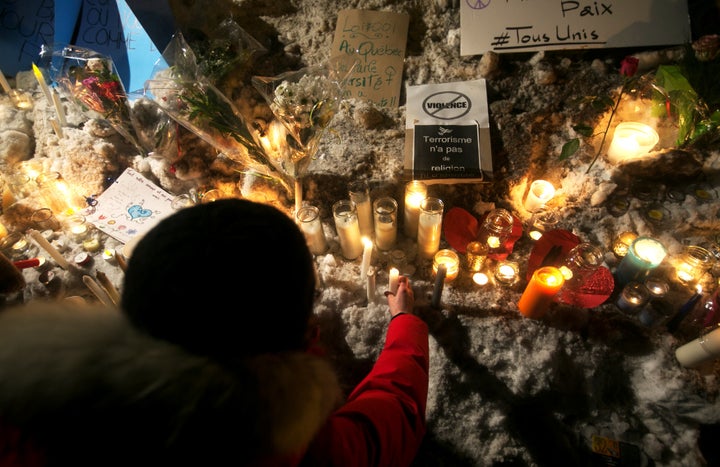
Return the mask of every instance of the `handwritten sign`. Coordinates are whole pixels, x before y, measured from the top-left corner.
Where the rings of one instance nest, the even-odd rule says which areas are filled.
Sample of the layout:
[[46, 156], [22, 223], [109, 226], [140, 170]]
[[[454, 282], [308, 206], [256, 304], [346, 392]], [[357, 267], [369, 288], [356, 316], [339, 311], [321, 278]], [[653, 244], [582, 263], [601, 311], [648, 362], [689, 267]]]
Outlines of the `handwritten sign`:
[[407, 91], [407, 107], [404, 169], [406, 179], [423, 180], [429, 183], [447, 183], [476, 182], [492, 178], [493, 167], [490, 140], [488, 105], [485, 80], [480, 79], [475, 81], [408, 86]]
[[142, 175], [128, 167], [123, 173], [113, 184], [98, 197], [94, 212], [85, 217], [100, 230], [124, 243], [144, 234], [161, 220], [174, 212], [171, 204], [174, 197], [158, 187]]
[[39, 61], [39, 53], [42, 46], [52, 44], [55, 32], [54, 24], [55, 10], [53, 0], [0, 0], [0, 69], [7, 75], [14, 75], [21, 71], [31, 69], [31, 64]]
[[[99, 0], [84, 0], [77, 34], [75, 38], [75, 45], [96, 51], [112, 58], [126, 91], [131, 92], [142, 89], [145, 81], [151, 76], [154, 64], [162, 58], [162, 50], [171, 39], [174, 29], [171, 11], [165, 1], [154, 1], [137, 12], [147, 13], [147, 9], [152, 8], [155, 14], [145, 22], [150, 23], [150, 19], [156, 23], [153, 30], [158, 30], [155, 41], [151, 38], [133, 9], [138, 7], [135, 2]], [[157, 22], [164, 26], [158, 26]]]
[[523, 52], [540, 50], [669, 45], [686, 43], [691, 40], [687, 0], [573, 0], [462, 0], [461, 5], [461, 55], [473, 55], [488, 52]]
[[331, 55], [331, 60], [338, 60], [341, 73], [349, 73], [343, 87], [345, 96], [368, 100], [378, 107], [398, 107], [409, 20], [409, 15], [399, 13], [362, 10], [343, 10], [339, 12]]

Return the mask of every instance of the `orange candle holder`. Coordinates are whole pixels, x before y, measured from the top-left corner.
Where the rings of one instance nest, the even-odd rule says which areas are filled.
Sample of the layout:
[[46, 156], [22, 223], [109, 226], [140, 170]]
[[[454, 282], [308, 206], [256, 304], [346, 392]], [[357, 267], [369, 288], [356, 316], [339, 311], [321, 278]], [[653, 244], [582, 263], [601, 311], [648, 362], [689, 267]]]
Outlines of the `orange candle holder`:
[[538, 319], [544, 315], [555, 296], [564, 284], [564, 277], [558, 268], [549, 266], [538, 269], [534, 272], [529, 282], [518, 303], [518, 307], [522, 315], [529, 318]]

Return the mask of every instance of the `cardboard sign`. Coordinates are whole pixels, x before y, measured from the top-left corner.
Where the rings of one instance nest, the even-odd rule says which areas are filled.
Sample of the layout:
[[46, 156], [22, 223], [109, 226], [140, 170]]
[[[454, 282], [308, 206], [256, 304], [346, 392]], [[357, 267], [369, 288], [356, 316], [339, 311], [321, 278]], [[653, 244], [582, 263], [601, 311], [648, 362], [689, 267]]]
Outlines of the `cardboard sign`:
[[461, 2], [461, 55], [483, 54], [488, 51], [501, 52], [523, 52], [539, 50], [670, 45], [688, 43], [691, 37], [687, 0], [575, 0], [467, 0]]
[[362, 10], [343, 10], [339, 12], [331, 55], [331, 60], [337, 60], [342, 74], [349, 73], [343, 84], [345, 96], [368, 100], [378, 107], [398, 107], [409, 20], [408, 14]]
[[493, 170], [490, 140], [488, 105], [485, 79], [464, 82], [411, 86], [407, 87], [407, 111], [404, 167], [406, 179], [422, 180], [428, 183], [444, 183], [477, 182], [491, 179]]
[[33, 62], [37, 63], [39, 59], [39, 53], [43, 45], [48, 45], [53, 43], [55, 31], [54, 23], [55, 11], [53, 0], [0, 0], [0, 69], [5, 75], [13, 76], [20, 71], [30, 70]]
[[124, 243], [141, 236], [149, 230], [161, 220], [174, 212], [172, 205], [173, 196], [158, 187], [142, 175], [128, 167], [115, 182], [97, 198], [97, 204], [93, 213], [87, 215], [86, 219], [103, 232]]

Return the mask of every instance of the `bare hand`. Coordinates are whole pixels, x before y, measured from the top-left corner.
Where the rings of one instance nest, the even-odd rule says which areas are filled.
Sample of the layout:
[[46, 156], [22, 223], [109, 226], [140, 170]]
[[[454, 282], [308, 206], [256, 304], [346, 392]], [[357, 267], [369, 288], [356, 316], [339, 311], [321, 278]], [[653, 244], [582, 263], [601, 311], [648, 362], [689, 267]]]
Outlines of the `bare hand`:
[[400, 276], [398, 280], [398, 286], [397, 291], [394, 295], [389, 291], [385, 293], [388, 300], [388, 303], [391, 315], [393, 317], [400, 313], [412, 313], [414, 306], [414, 295], [408, 278], [404, 276]]

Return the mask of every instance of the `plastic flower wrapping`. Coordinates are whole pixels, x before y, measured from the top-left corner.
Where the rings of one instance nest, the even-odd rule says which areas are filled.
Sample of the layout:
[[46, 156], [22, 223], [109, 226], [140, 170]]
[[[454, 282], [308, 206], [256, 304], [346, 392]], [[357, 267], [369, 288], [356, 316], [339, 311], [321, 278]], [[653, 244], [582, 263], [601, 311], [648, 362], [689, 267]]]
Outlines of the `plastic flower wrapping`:
[[127, 94], [112, 59], [92, 50], [74, 46], [66, 46], [59, 51], [53, 53], [53, 78], [68, 99], [79, 105], [90, 118], [103, 118], [121, 135], [131, 143], [142, 153], [146, 152], [145, 148], [139, 143]]
[[279, 181], [291, 194], [293, 189], [292, 178], [282, 171], [278, 170], [267, 157], [261, 145], [254, 139], [259, 136], [249, 126], [237, 107], [201, 73], [201, 69], [194, 53], [181, 34], [176, 34], [162, 55], [166, 63], [157, 64], [151, 79], [145, 83], [145, 95], [175, 120], [230, 159], [242, 165], [244, 169], [251, 170]]

